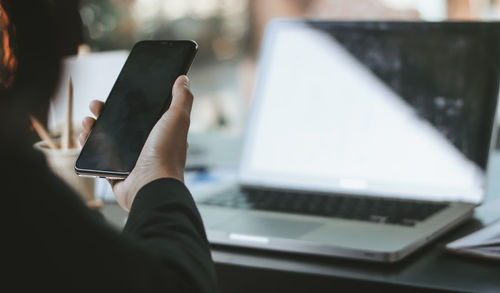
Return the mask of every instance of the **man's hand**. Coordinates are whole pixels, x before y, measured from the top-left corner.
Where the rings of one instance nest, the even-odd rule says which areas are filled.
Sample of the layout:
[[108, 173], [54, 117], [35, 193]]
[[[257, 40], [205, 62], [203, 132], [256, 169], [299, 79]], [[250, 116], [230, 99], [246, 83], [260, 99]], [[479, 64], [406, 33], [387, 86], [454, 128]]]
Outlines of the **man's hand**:
[[[118, 202], [124, 209], [129, 210], [138, 191], [146, 184], [156, 179], [169, 177], [184, 181], [184, 169], [186, 161], [187, 143], [187, 136], [190, 123], [190, 116], [193, 100], [193, 96], [189, 88], [189, 79], [185, 76], [179, 76], [175, 82], [172, 92], [172, 102], [169, 109], [163, 114], [150, 133], [134, 168], [128, 177], [124, 180], [109, 180], [116, 198]], [[95, 122], [95, 118], [85, 117], [82, 123], [84, 129], [78, 138], [82, 146]], [[104, 104], [102, 101], [93, 100], [90, 104], [90, 110], [97, 117], [100, 113]]]

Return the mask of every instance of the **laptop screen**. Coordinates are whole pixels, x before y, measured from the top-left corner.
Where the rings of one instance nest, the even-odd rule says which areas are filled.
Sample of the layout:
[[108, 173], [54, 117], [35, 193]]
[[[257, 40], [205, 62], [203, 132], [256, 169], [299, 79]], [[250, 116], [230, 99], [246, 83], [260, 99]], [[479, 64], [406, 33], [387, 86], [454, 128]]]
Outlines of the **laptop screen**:
[[261, 51], [257, 82], [245, 140], [240, 177], [242, 184], [292, 189], [324, 191], [337, 193], [396, 197], [442, 201], [481, 202], [485, 192], [486, 169], [495, 114], [500, 67], [499, 55], [500, 23], [327, 22], [319, 21], [277, 20], [269, 24]]

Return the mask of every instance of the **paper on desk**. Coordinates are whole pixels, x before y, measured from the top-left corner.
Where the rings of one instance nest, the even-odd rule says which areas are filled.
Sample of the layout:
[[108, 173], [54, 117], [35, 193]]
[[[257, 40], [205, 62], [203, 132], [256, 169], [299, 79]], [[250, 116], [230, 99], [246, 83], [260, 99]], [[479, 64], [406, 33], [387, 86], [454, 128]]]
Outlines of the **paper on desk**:
[[447, 248], [451, 249], [470, 248], [477, 248], [489, 246], [498, 246], [500, 249], [500, 220], [493, 223], [482, 229], [448, 244]]
[[[484, 228], [469, 235], [448, 244], [445, 249], [456, 253], [476, 256], [493, 259], [500, 259], [500, 220], [495, 221]], [[490, 207], [484, 207], [489, 209], [498, 207], [498, 201], [493, 203], [492, 203]]]
[[462, 254], [470, 255], [485, 258], [492, 259], [496, 259], [500, 260], [500, 251], [491, 251], [479, 249], [469, 249], [466, 248], [462, 249], [458, 249], [453, 252], [456, 252]]
[[[446, 249], [452, 252], [494, 259], [500, 259], [500, 220], [497, 216], [493, 222], [488, 221], [486, 222], [487, 226], [473, 233], [452, 242], [446, 245]], [[478, 207], [475, 212], [476, 214], [484, 214], [490, 213], [500, 215], [500, 199]]]

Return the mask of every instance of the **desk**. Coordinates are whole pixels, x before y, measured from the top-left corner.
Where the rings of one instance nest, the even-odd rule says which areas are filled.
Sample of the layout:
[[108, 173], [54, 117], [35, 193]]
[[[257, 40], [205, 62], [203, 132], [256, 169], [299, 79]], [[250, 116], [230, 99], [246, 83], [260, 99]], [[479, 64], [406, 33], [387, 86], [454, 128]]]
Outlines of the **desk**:
[[[302, 255], [217, 246], [212, 246], [212, 253], [216, 266], [221, 292], [349, 292], [500, 292], [500, 262], [490, 261], [455, 255], [444, 251], [444, 244], [469, 233], [499, 218], [500, 213], [482, 207], [476, 210], [474, 218], [398, 263], [394, 264], [383, 264], [324, 257]], [[492, 159], [490, 178], [498, 178], [498, 181], [490, 180], [488, 195], [488, 203], [500, 197], [500, 153], [496, 153]], [[103, 210], [104, 215], [112, 222], [121, 226], [126, 214], [117, 204], [106, 204]]]

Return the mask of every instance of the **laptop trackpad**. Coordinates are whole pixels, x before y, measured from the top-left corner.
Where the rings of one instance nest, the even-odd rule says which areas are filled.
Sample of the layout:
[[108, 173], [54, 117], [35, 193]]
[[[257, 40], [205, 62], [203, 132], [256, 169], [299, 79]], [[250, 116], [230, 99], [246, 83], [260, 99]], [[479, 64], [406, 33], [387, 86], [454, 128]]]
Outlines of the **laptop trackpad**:
[[307, 222], [274, 218], [270, 217], [262, 216], [245, 215], [235, 217], [226, 222], [217, 224], [214, 228], [233, 233], [239, 233], [243, 234], [285, 238], [297, 238], [323, 225], [323, 223]]

